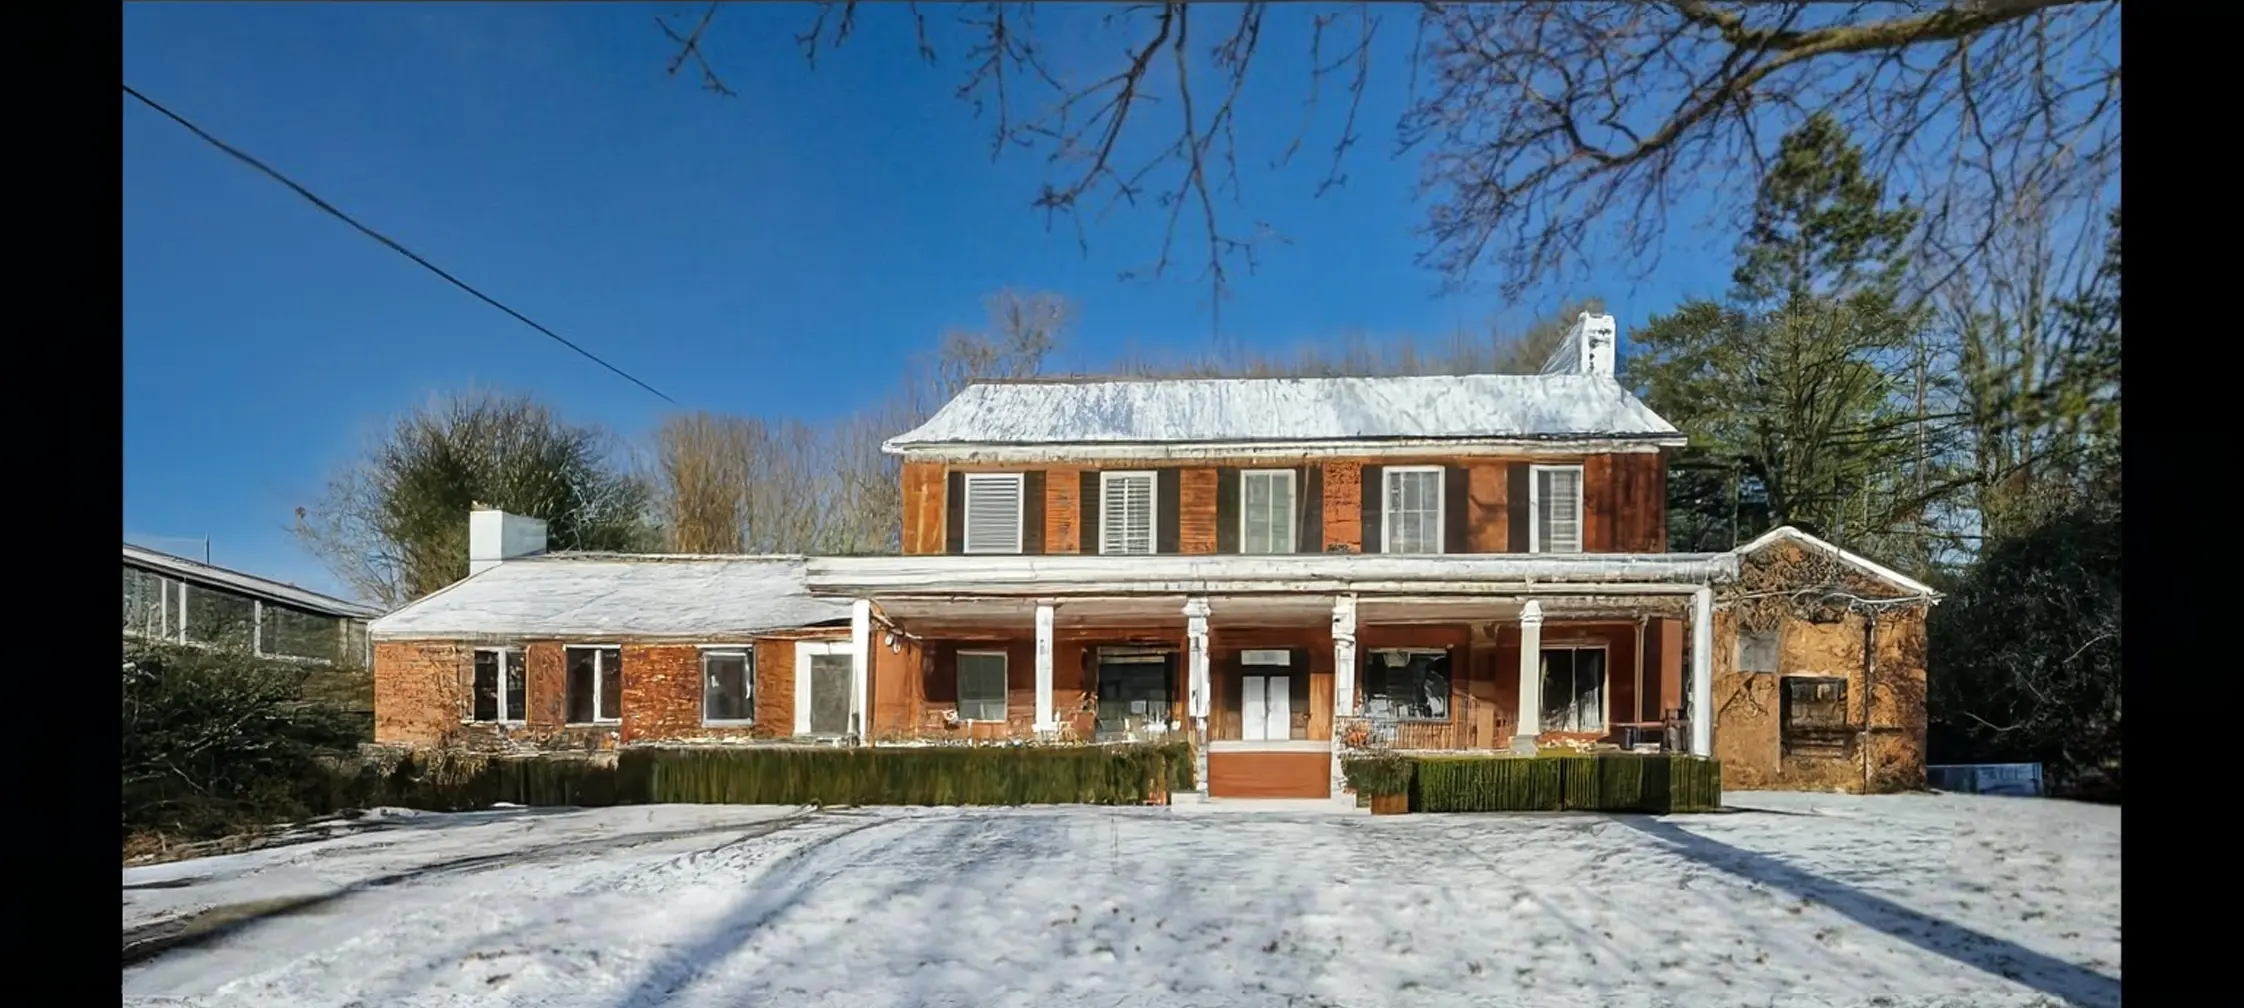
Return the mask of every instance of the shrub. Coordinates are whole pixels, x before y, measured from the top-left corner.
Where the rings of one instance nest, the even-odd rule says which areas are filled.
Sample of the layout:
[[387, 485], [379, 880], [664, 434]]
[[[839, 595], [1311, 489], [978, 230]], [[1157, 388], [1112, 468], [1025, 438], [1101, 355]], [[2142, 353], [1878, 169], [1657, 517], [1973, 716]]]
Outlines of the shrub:
[[627, 750], [619, 760], [619, 776], [653, 802], [850, 805], [1008, 805], [1065, 803], [1138, 804], [1168, 790], [1191, 787], [1192, 764], [1189, 746], [957, 746], [855, 749], [796, 747], [656, 749]]
[[1349, 787], [1360, 796], [1384, 796], [1409, 795], [1416, 772], [1416, 762], [1409, 758], [1397, 754], [1343, 759], [1342, 772]]
[[1412, 806], [1414, 811], [1443, 812], [1567, 810], [1656, 813], [1710, 811], [1721, 806], [1719, 761], [1683, 755], [1651, 756], [1615, 753], [1592, 756], [1522, 757], [1428, 757], [1418, 759]]

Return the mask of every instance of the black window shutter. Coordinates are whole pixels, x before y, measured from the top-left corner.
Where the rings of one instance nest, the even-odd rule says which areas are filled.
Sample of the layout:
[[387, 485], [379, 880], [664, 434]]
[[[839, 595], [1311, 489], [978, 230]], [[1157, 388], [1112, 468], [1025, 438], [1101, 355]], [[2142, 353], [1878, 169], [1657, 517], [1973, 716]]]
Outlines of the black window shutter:
[[1323, 503], [1322, 466], [1314, 464], [1301, 466], [1300, 473], [1301, 492], [1297, 504], [1298, 515], [1297, 532], [1297, 553], [1322, 553], [1322, 507]]
[[1217, 469], [1218, 479], [1216, 506], [1216, 551], [1220, 554], [1236, 554], [1242, 552], [1241, 529], [1241, 477], [1239, 469], [1226, 467]]
[[1382, 521], [1385, 499], [1385, 487], [1382, 466], [1364, 464], [1361, 468], [1359, 492], [1361, 507], [1361, 553], [1380, 553], [1383, 537]]
[[1045, 524], [1045, 496], [1046, 474], [1039, 469], [1023, 473], [1022, 542], [1023, 554], [1040, 555], [1046, 553]]
[[1157, 527], [1155, 553], [1167, 555], [1180, 553], [1180, 496], [1179, 469], [1171, 468], [1156, 469]]
[[953, 554], [963, 553], [964, 527], [964, 473], [954, 470], [948, 473], [945, 499], [946, 519], [945, 532], [946, 552]]
[[1084, 554], [1096, 554], [1100, 552], [1101, 534], [1100, 507], [1100, 473], [1094, 470], [1085, 470], [1080, 475], [1078, 503], [1079, 551]]
[[1523, 462], [1513, 462], [1507, 466], [1507, 504], [1508, 552], [1525, 554], [1530, 548], [1530, 524], [1533, 518], [1530, 503], [1530, 466]]
[[1459, 466], [1445, 467], [1443, 479], [1444, 509], [1443, 552], [1448, 553], [1471, 553], [1469, 529], [1469, 474], [1466, 468]]

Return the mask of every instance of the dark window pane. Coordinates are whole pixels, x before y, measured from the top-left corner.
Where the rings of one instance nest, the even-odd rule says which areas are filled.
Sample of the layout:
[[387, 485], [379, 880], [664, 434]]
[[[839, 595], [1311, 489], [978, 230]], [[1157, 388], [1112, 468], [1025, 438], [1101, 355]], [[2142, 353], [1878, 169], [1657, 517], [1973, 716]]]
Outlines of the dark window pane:
[[567, 702], [566, 720], [571, 723], [587, 723], [595, 720], [594, 700], [597, 683], [595, 665], [598, 652], [591, 649], [568, 649], [567, 654], [566, 682]]
[[162, 634], [164, 623], [164, 579], [154, 573], [126, 566], [123, 570], [123, 630], [157, 637]]
[[503, 716], [506, 721], [523, 721], [526, 717], [524, 656], [521, 652], [506, 652], [502, 654], [504, 673], [504, 696], [505, 700]]
[[750, 705], [751, 678], [749, 655], [741, 652], [703, 652], [705, 683], [705, 721], [746, 721], [752, 717]]
[[249, 648], [253, 641], [256, 606], [250, 598], [197, 585], [185, 585], [187, 592], [186, 636], [188, 641], [223, 647]]
[[1364, 667], [1365, 713], [1369, 717], [1408, 720], [1448, 721], [1449, 717], [1450, 663], [1446, 652], [1372, 651]]
[[620, 659], [620, 650], [611, 648], [600, 651], [600, 662], [601, 674], [599, 719], [610, 720], [619, 718], [621, 706], [622, 666]]
[[263, 606], [260, 645], [262, 654], [333, 661], [338, 657], [341, 631], [339, 620], [268, 603]]
[[474, 673], [472, 697], [472, 719], [481, 723], [499, 720], [499, 676], [501, 654], [489, 651], [477, 651], [474, 655]]
[[959, 654], [957, 660], [959, 718], [967, 720], [1006, 721], [1006, 657], [1002, 654]]
[[1557, 648], [1542, 651], [1543, 677], [1541, 688], [1541, 727], [1546, 731], [1591, 732], [1604, 730], [1606, 652], [1602, 649]]

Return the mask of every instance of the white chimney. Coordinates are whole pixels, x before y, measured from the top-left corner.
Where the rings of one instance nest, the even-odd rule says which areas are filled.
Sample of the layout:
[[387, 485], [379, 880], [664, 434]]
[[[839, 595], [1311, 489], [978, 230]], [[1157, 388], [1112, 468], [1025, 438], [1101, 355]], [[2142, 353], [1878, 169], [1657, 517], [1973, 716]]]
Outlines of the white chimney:
[[1569, 329], [1542, 367], [1542, 373], [1548, 375], [1575, 374], [1614, 377], [1617, 340], [1617, 325], [1612, 315], [1583, 312]]
[[470, 576], [478, 574], [506, 560], [543, 553], [547, 546], [547, 523], [543, 520], [510, 514], [499, 510], [478, 505], [469, 515], [469, 554]]

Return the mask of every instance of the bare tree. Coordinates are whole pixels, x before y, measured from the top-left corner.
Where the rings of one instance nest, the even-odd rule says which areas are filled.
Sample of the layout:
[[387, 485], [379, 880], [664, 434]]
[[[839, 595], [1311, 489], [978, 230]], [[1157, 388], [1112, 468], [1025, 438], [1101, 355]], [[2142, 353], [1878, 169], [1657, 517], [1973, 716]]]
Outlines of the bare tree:
[[1442, 342], [1428, 343], [1406, 334], [1375, 338], [1365, 333], [1349, 333], [1336, 340], [1300, 344], [1286, 351], [1260, 352], [1232, 346], [1197, 355], [1155, 355], [1126, 351], [1115, 360], [1114, 373], [1142, 377], [1332, 377], [1469, 374], [1535, 374], [1582, 312], [1603, 312], [1603, 300], [1593, 297], [1567, 303], [1516, 332], [1492, 324], [1484, 334], [1458, 331]]
[[[1288, 164], [1321, 118], [1338, 117], [1318, 194], [1344, 182], [1343, 163], [1361, 139], [1359, 115], [1373, 66], [1405, 74], [1412, 99], [1396, 130], [1397, 148], [1422, 154], [1422, 197], [1429, 202], [1422, 259], [1455, 284], [1492, 269], [1506, 298], [1577, 269], [1586, 258], [1624, 256], [1649, 272], [1685, 194], [1712, 199], [1716, 225], [1744, 226], [1751, 184], [1782, 134], [1820, 110], [1829, 112], [1866, 145], [1868, 171], [1923, 199], [1913, 256], [1925, 291], [1974, 268], [2015, 194], [2030, 190], [2062, 216], [2092, 221], [2119, 173], [2120, 65], [2116, 0], [1954, 0], [1907, 3], [1674, 3], [1350, 4], [1310, 10], [1303, 124], [1271, 162]], [[1253, 269], [1256, 244], [1277, 235], [1266, 221], [1242, 222], [1238, 107], [1264, 36], [1266, 3], [1219, 7], [1157, 2], [1107, 8], [1104, 31], [1127, 40], [1111, 65], [1062, 68], [1039, 41], [1038, 8], [1025, 2], [961, 4], [952, 29], [964, 37], [959, 95], [993, 118], [992, 150], [1042, 153], [1051, 172], [1033, 204], [1077, 226], [1117, 206], [1150, 205], [1167, 223], [1149, 274], [1167, 273], [1181, 228], [1194, 235], [1206, 254], [1203, 274], [1220, 292], [1237, 264]], [[798, 40], [810, 60], [848, 41], [860, 12], [854, 0], [826, 3]], [[692, 64], [712, 91], [724, 86], [706, 59], [707, 14], [688, 32], [664, 25], [679, 47], [671, 72]], [[910, 4], [921, 58], [938, 59], [926, 11]], [[1401, 11], [1413, 14], [1407, 51], [1380, 41]]]
[[665, 417], [654, 435], [658, 477], [658, 503], [668, 549], [684, 553], [740, 553], [753, 523], [750, 507], [764, 431], [759, 421], [701, 412]]

